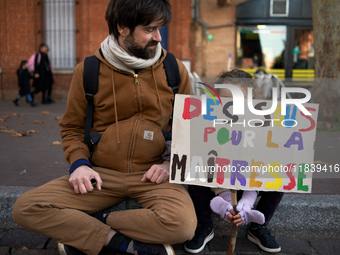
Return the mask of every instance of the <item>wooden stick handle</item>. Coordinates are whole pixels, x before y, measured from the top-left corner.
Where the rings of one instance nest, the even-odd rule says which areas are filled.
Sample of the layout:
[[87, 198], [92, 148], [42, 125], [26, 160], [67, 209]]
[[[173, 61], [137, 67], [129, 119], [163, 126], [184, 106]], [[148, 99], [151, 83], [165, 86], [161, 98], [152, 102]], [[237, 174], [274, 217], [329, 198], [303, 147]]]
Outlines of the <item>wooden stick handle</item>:
[[[234, 252], [236, 244], [237, 232], [237, 228], [236, 224], [233, 224], [231, 230], [230, 229], [230, 234], [228, 250], [228, 255], [234, 255]], [[236, 207], [237, 205], [237, 191], [235, 190], [231, 190], [231, 195], [232, 205], [234, 209], [235, 213], [237, 213]]]

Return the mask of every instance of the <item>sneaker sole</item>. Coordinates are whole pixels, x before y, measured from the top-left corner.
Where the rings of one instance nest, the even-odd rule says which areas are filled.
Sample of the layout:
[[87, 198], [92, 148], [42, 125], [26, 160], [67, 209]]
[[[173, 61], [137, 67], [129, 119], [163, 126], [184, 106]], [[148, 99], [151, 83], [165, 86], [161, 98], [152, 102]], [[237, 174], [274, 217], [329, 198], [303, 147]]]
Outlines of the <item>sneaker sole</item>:
[[[173, 245], [165, 244], [163, 245], [168, 255], [175, 255], [175, 252], [172, 246]], [[67, 255], [67, 254], [64, 248], [64, 245], [60, 243], [58, 243], [58, 251], [59, 255]]]
[[172, 246], [172, 245], [167, 244], [163, 244], [164, 247], [168, 255], [175, 255], [175, 252]]
[[58, 243], [57, 247], [58, 245], [58, 251], [59, 255], [67, 255], [67, 254], [64, 248], [64, 245], [60, 243]]
[[184, 246], [184, 250], [189, 253], [198, 253], [200, 252], [205, 248], [206, 244], [214, 238], [214, 231], [212, 231], [205, 239], [202, 246], [199, 248], [195, 250], [187, 248], [188, 247]]
[[254, 243], [259, 246], [262, 250], [267, 252], [270, 253], [277, 253], [281, 251], [281, 247], [277, 248], [268, 248], [263, 246], [258, 238], [257, 238], [250, 233], [248, 231], [247, 236], [248, 240]]
[[67, 246], [67, 244], [65, 249], [65, 245], [61, 243], [58, 243], [57, 248], [58, 246], [58, 251], [59, 255], [86, 255], [86, 254], [73, 247], [69, 246]]

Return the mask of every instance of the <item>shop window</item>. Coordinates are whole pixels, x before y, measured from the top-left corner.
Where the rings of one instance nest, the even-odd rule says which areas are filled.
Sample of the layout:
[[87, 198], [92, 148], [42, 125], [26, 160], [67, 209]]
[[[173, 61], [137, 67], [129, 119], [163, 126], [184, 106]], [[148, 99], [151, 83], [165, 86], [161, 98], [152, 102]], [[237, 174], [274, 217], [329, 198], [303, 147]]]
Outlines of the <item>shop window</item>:
[[240, 68], [250, 68], [279, 69], [284, 69], [286, 41], [286, 26], [274, 26], [258, 25], [256, 26], [239, 26], [237, 36], [237, 66]]
[[50, 58], [54, 69], [73, 69], [76, 63], [75, 42], [75, 0], [45, 0], [44, 3], [45, 39], [46, 43], [49, 45], [50, 51]]

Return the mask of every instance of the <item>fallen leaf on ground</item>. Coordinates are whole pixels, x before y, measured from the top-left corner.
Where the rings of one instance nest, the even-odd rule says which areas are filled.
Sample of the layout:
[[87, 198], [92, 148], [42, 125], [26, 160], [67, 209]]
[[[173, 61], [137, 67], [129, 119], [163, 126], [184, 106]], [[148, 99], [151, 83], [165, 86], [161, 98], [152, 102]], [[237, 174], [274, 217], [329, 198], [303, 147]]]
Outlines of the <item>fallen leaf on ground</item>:
[[0, 129], [6, 129], [8, 127], [6, 126], [0, 126]]
[[21, 133], [17, 132], [11, 136], [16, 137], [20, 137], [27, 136], [27, 134], [25, 133]]
[[13, 137], [17, 137], [30, 136], [28, 135], [38, 132], [34, 130], [29, 130], [24, 133], [16, 131], [12, 129], [13, 130], [8, 130], [4, 129], [6, 130], [0, 130], [0, 133], [5, 133], [12, 134]]
[[16, 132], [16, 131], [12, 129], [13, 130], [8, 130], [4, 129], [6, 130], [0, 130], [0, 133], [2, 133], [15, 134]]
[[29, 249], [25, 246], [21, 247], [15, 246], [15, 249], [18, 250], [27, 250]]
[[61, 142], [57, 141], [55, 141], [51, 144], [54, 145], [61, 145]]
[[27, 170], [26, 169], [22, 171], [21, 170], [20, 175], [24, 175], [27, 174]]
[[42, 111], [41, 114], [44, 115], [49, 115], [50, 113], [50, 111]]
[[8, 115], [4, 115], [6, 116], [1, 116], [0, 118], [0, 122], [4, 122], [5, 120], [10, 118], [10, 116]]
[[45, 122], [43, 121], [35, 120], [34, 123], [37, 124], [43, 124]]
[[[58, 116], [54, 118], [57, 120], [61, 120], [62, 116]], [[339, 139], [340, 139], [340, 138], [339, 137]]]
[[17, 122], [14, 124], [21, 125], [25, 124], [25, 122]]
[[18, 117], [22, 117], [26, 115], [20, 113], [18, 113], [20, 114], [16, 113], [12, 113], [12, 116]]

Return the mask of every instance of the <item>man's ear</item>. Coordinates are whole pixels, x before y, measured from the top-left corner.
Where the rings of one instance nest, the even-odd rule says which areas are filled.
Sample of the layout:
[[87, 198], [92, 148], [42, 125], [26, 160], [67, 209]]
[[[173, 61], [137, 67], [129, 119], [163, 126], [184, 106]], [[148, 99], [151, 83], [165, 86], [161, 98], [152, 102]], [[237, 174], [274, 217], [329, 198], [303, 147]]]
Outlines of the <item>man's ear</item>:
[[127, 27], [119, 25], [120, 24], [117, 24], [117, 28], [119, 33], [120, 33], [120, 35], [124, 37], [128, 35], [129, 33], [129, 29]]

